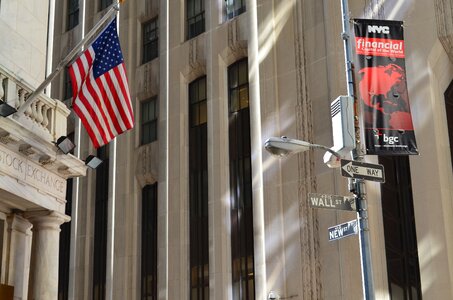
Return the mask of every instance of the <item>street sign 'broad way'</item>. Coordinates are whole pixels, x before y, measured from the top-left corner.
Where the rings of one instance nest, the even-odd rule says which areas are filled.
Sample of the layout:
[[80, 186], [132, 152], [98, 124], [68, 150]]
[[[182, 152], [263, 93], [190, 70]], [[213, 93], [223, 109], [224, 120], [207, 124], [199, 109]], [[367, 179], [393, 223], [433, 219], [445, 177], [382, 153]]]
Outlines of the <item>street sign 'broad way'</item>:
[[308, 193], [309, 206], [316, 208], [328, 208], [332, 209], [352, 211], [356, 211], [355, 201], [355, 197], [349, 197], [337, 195], [320, 194], [312, 193]]
[[337, 240], [351, 235], [357, 234], [358, 232], [357, 220], [353, 220], [348, 222], [336, 225], [328, 228], [329, 236], [329, 241]]
[[368, 180], [380, 182], [385, 182], [384, 169], [383, 165], [376, 164], [362, 163], [364, 162], [346, 160], [342, 159], [341, 162], [341, 168], [342, 176], [353, 178], [356, 178]]

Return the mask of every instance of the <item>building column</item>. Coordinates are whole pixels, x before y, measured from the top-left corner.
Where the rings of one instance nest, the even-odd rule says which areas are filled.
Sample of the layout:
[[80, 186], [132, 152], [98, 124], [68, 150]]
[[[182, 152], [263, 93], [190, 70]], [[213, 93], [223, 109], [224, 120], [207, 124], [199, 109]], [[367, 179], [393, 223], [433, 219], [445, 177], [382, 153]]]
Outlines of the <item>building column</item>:
[[7, 222], [8, 230], [7, 228], [9, 242], [8, 246], [6, 272], [7, 273], [6, 282], [9, 286], [14, 286], [14, 300], [27, 300], [28, 283], [30, 267], [31, 231], [32, 224], [28, 220], [17, 214], [13, 214], [7, 217]]
[[59, 256], [59, 241], [60, 225], [70, 220], [70, 217], [55, 211], [38, 211], [34, 212], [28, 212], [23, 215], [33, 224], [33, 237], [31, 259], [30, 266], [29, 299], [34, 300], [56, 300], [58, 297], [58, 278]]

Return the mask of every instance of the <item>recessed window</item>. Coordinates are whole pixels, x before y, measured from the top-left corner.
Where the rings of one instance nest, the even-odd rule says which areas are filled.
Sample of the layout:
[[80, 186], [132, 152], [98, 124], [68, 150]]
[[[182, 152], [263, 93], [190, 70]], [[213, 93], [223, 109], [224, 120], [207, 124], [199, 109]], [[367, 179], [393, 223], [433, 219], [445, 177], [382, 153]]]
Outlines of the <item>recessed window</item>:
[[232, 295], [233, 299], [255, 299], [254, 264], [253, 205], [252, 186], [251, 150], [250, 131], [250, 114], [248, 105], [249, 101], [248, 96], [248, 71], [247, 60], [245, 59], [232, 65], [228, 68], [229, 100], [229, 149], [230, 193], [231, 239], [232, 283]]
[[153, 97], [151, 100], [143, 102], [141, 105], [141, 145], [145, 144], [150, 143], [157, 140], [157, 123], [158, 119], [157, 104], [157, 97]]
[[209, 258], [208, 217], [208, 179], [207, 156], [207, 122], [206, 99], [206, 78], [205, 76], [193, 81], [189, 86], [189, 198], [190, 214], [189, 218], [190, 226], [190, 300], [209, 300]]
[[145, 186], [142, 191], [142, 223], [141, 270], [141, 299], [146, 300], [157, 299], [157, 254], [158, 248], [157, 229], [158, 225], [157, 218], [157, 200], [158, 186], [156, 182], [155, 184]]
[[[71, 222], [62, 223], [61, 228], [59, 244], [59, 262], [58, 285], [58, 299], [69, 299], [69, 285], [70, 263], [70, 257], [71, 235]], [[65, 214], [71, 217], [72, 211], [72, 200], [73, 182], [73, 178], [69, 178], [67, 181], [66, 196], [66, 203]]]
[[189, 86], [189, 104], [190, 126], [192, 127], [197, 126], [203, 124], [207, 122], [207, 113], [206, 90], [206, 77], [202, 77], [192, 82]]
[[246, 10], [246, 0], [225, 0], [225, 4], [226, 16], [227, 19], [231, 19], [245, 12]]
[[158, 18], [155, 18], [148, 22], [143, 24], [142, 32], [143, 36], [142, 63], [148, 62], [152, 60], [158, 56]]
[[92, 286], [93, 286], [92, 295], [92, 300], [104, 300], [106, 296], [106, 292], [107, 244], [108, 209], [109, 175], [109, 156], [108, 145], [98, 148], [96, 156], [103, 160], [103, 163], [96, 170], [95, 204], [94, 222], [93, 253], [93, 263]]
[[111, 5], [114, 2], [111, 0], [100, 0], [100, 11], [103, 10]]
[[187, 26], [188, 40], [204, 32], [205, 30], [205, 19], [204, 0], [187, 0]]
[[243, 60], [231, 66], [230, 66], [228, 74], [229, 94], [229, 106], [230, 112], [236, 112], [240, 110], [249, 106], [249, 96], [248, 73], [248, 65], [246, 60]]
[[70, 30], [78, 25], [79, 21], [79, 0], [68, 0], [67, 3], [67, 30]]
[[381, 192], [386, 256], [389, 293], [391, 299], [422, 299], [416, 231], [409, 160], [407, 156], [403, 156], [397, 157], [393, 156], [380, 156], [379, 161], [384, 167], [386, 174], [386, 182], [381, 185]]
[[72, 91], [72, 85], [68, 70], [67, 72], [66, 70], [64, 77], [64, 100], [68, 99], [72, 99], [73, 94]]
[[447, 121], [448, 135], [449, 133], [450, 150], [452, 167], [453, 169], [453, 81], [452, 81], [444, 94], [445, 100], [445, 106]]

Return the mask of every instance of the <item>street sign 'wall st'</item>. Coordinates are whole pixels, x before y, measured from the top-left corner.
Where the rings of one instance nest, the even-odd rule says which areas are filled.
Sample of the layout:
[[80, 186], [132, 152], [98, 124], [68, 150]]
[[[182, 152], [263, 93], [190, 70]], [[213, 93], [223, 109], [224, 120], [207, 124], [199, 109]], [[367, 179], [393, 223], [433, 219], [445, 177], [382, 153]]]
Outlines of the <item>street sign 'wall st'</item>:
[[353, 197], [348, 197], [337, 195], [320, 194], [312, 193], [308, 194], [309, 205], [314, 208], [327, 208], [332, 209], [352, 211], [356, 211], [355, 198]]
[[362, 179], [373, 181], [381, 182], [381, 183], [385, 182], [384, 169], [383, 165], [375, 164], [365, 163], [357, 161], [346, 160], [342, 159], [341, 162], [341, 168], [342, 176], [346, 177]]
[[329, 236], [329, 241], [333, 241], [336, 240], [352, 235], [357, 234], [358, 232], [357, 220], [353, 220], [348, 222], [336, 225], [337, 226], [330, 227], [328, 228]]

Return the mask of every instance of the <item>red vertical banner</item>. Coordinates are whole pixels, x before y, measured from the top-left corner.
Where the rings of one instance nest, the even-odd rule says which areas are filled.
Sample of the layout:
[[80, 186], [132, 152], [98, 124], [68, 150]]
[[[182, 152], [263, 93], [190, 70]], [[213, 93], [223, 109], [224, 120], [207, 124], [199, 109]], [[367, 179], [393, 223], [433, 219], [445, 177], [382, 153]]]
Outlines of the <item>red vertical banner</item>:
[[402, 21], [397, 21], [354, 19], [355, 35], [355, 45], [358, 63], [357, 79], [360, 99], [363, 109], [362, 113], [364, 122], [364, 129], [367, 154], [386, 155], [407, 155], [418, 154], [410, 109], [406, 78], [404, 41]]

